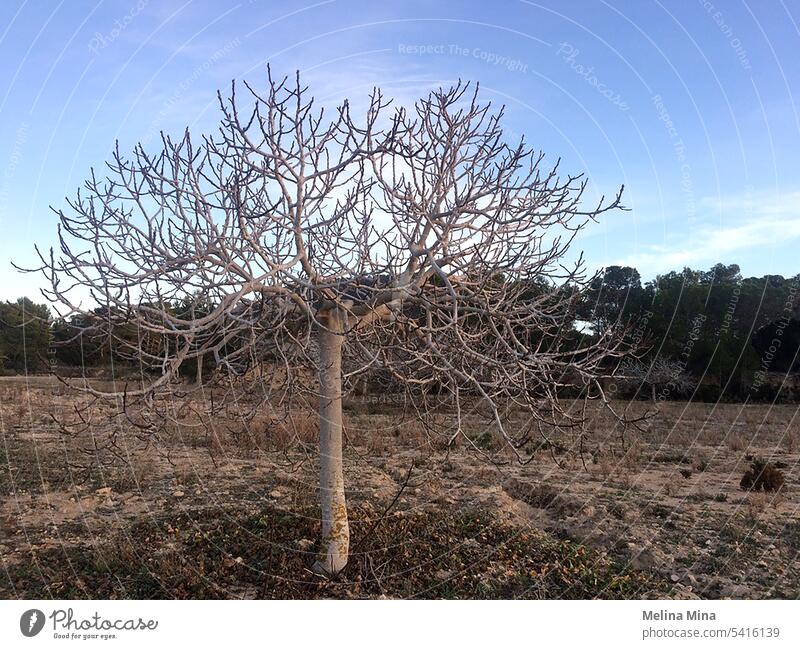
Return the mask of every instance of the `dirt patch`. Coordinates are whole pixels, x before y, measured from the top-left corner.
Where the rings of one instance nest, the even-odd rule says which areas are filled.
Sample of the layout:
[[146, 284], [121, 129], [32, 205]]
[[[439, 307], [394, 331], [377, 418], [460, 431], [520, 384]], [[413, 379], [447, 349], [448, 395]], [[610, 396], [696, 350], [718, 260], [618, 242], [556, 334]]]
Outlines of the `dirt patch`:
[[[318, 534], [316, 511], [317, 467], [308, 415], [299, 413], [294, 421], [303, 423], [301, 434], [279, 435], [258, 420], [253, 430], [200, 430], [190, 418], [159, 439], [146, 439], [99, 405], [90, 410], [91, 420], [78, 434], [67, 434], [53, 421], [71, 417], [80, 398], [48, 380], [0, 381], [0, 549], [7, 596], [65, 596], [262, 597], [420, 597], [570, 596], [568, 587], [530, 581], [546, 563], [542, 548], [569, 548], [598, 564], [595, 591], [582, 580], [568, 579], [586, 597], [634, 596], [633, 591], [664, 597], [797, 597], [800, 593], [800, 529], [797, 524], [800, 481], [797, 422], [793, 407], [666, 403], [644, 431], [624, 438], [600, 414], [583, 445], [566, 436], [541, 446], [530, 463], [522, 466], [498, 450], [490, 464], [465, 442], [443, 447], [393, 409], [346, 408], [346, 483], [355, 544], [366, 521], [393, 500], [413, 464], [412, 475], [370, 548], [373, 566], [355, 557], [343, 583], [325, 584], [308, 574]], [[763, 458], [781, 471], [785, 481], [778, 492], [743, 491], [739, 483], [755, 458]], [[463, 556], [464, 566], [479, 565], [473, 573], [448, 562], [447, 547], [469, 547], [480, 545]], [[480, 421], [463, 418], [471, 439], [482, 434]], [[638, 585], [628, 591], [612, 578], [615, 573]], [[251, 556], [237, 539], [245, 538], [256, 545]], [[503, 556], [495, 567], [491, 548]], [[481, 525], [487, 529], [487, 542], [481, 541]], [[635, 409], [644, 404], [618, 404]], [[263, 529], [255, 521], [266, 516]]]

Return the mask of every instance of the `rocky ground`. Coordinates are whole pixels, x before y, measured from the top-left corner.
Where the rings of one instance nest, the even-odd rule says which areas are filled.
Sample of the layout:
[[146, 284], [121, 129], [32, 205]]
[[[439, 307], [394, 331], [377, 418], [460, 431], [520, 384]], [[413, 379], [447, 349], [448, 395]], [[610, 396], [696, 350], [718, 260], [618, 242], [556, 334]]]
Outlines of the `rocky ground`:
[[[641, 433], [627, 433], [624, 439], [600, 415], [581, 455], [567, 439], [540, 446], [529, 464], [514, 463], [478, 425], [469, 435], [494, 463], [463, 442], [450, 449], [430, 443], [423, 431], [398, 407], [359, 402], [346, 403], [346, 476], [352, 525], [352, 559], [341, 579], [329, 583], [309, 573], [318, 533], [314, 455], [252, 421], [250, 437], [232, 433], [209, 438], [190, 427], [154, 442], [135, 435], [122, 420], [110, 428], [98, 404], [95, 417], [68, 436], [58, 422], [72, 417], [77, 397], [51, 379], [0, 379], [0, 595], [7, 597], [553, 597], [797, 598], [800, 594], [800, 471], [800, 433], [793, 406], [665, 403]], [[784, 475], [785, 485], [778, 493], [744, 492], [738, 484], [754, 458], [765, 458]], [[305, 416], [297, 440], [313, 441], [314, 418]]]

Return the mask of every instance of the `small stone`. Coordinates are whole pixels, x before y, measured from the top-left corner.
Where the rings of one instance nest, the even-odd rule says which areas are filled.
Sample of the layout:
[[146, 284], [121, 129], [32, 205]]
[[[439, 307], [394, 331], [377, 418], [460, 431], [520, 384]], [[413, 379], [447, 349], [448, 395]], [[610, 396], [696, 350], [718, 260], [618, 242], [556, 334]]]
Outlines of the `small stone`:
[[641, 570], [654, 570], [664, 565], [665, 561], [663, 554], [649, 547], [639, 548], [635, 545], [631, 549], [631, 564], [634, 569]]
[[746, 586], [742, 584], [726, 583], [722, 585], [720, 593], [722, 598], [745, 599], [753, 595]]
[[678, 582], [680, 578], [678, 574], [674, 573], [673, 572], [670, 576], [671, 581], [676, 583]]
[[270, 492], [269, 491], [269, 496], [276, 499], [281, 498], [282, 494], [281, 490], [275, 489]]
[[297, 546], [302, 550], [306, 550], [308, 549], [314, 545], [313, 541], [309, 539], [301, 539], [297, 541]]
[[172, 495], [179, 498], [184, 496], [185, 494], [183, 491], [179, 490], [178, 490], [174, 492], [173, 493]]

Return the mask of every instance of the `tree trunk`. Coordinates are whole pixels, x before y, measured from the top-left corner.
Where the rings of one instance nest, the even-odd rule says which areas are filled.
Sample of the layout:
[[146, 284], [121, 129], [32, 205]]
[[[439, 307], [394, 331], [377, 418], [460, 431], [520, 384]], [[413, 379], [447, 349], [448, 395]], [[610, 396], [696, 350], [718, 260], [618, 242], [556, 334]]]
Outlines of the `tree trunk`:
[[319, 379], [320, 383], [320, 495], [322, 526], [322, 542], [318, 558], [313, 567], [313, 571], [326, 576], [333, 576], [340, 572], [347, 563], [349, 547], [349, 527], [346, 507], [342, 460], [342, 386], [341, 367], [344, 325], [346, 316], [332, 310], [323, 322], [330, 331], [320, 328], [318, 336], [320, 355]]

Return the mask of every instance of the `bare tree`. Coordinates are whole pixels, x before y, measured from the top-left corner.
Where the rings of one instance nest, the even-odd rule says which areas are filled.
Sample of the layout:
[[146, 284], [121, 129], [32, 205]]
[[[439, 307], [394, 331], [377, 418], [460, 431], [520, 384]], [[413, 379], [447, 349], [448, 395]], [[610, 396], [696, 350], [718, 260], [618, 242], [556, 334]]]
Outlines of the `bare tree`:
[[[137, 388], [109, 393], [84, 385], [85, 391], [131, 403], [135, 398], [155, 412], [164, 395], [191, 390], [176, 379], [181, 364], [213, 359], [216, 371], [197, 374], [198, 385], [219, 376], [244, 375], [255, 366], [280, 368], [281, 381], [264, 381], [261, 407], [269, 408], [305, 389], [318, 393], [322, 540], [315, 571], [329, 576], [340, 572], [348, 560], [349, 535], [342, 462], [342, 397], [371, 371], [390, 378], [434, 434], [466, 438], [462, 424], [465, 410], [481, 415], [521, 460], [532, 436], [586, 428], [586, 401], [597, 399], [611, 409], [601, 382], [624, 352], [620, 336], [585, 337], [573, 325], [577, 301], [587, 282], [581, 257], [568, 267], [564, 258], [577, 232], [603, 212], [620, 207], [620, 194], [585, 209], [582, 202], [586, 181], [580, 176], [562, 176], [523, 141], [507, 143], [500, 125], [504, 114], [479, 101], [477, 88], [461, 82], [430, 93], [411, 108], [391, 107], [378, 89], [371, 94], [365, 116], [359, 122], [345, 101], [331, 115], [317, 107], [298, 77], [276, 79], [269, 73], [265, 95], [249, 86], [246, 110], [233, 83], [228, 99], [218, 96], [223, 117], [217, 134], [194, 141], [187, 132], [178, 141], [164, 135], [161, 151], [152, 155], [138, 145], [130, 158], [116, 151], [103, 178], [94, 172], [60, 219], [60, 251], [41, 256], [51, 302], [81, 313], [80, 297], [103, 305], [93, 325], [154, 374]], [[524, 413], [523, 425], [508, 426], [511, 412]], [[177, 310], [172, 305], [179, 299], [199, 307]], [[307, 380], [301, 370], [315, 372], [319, 386]]]
[[659, 357], [650, 362], [645, 362], [626, 357], [619, 366], [618, 378], [629, 388], [638, 392], [649, 385], [651, 398], [654, 403], [659, 399], [659, 392], [663, 401], [668, 395], [687, 396], [696, 386], [696, 382], [686, 370], [686, 366], [684, 362]]

